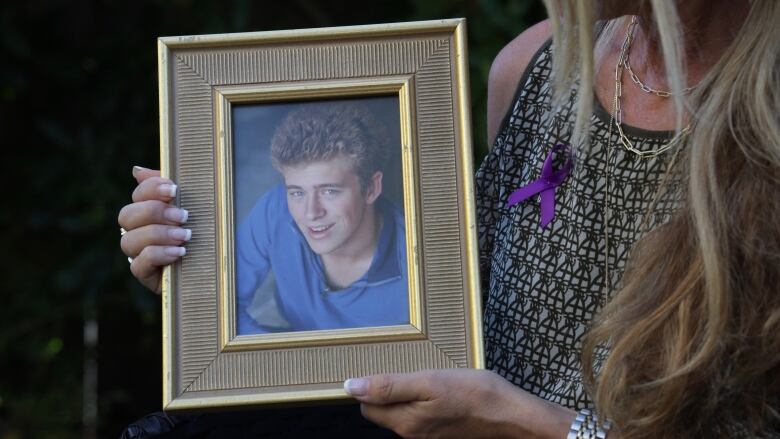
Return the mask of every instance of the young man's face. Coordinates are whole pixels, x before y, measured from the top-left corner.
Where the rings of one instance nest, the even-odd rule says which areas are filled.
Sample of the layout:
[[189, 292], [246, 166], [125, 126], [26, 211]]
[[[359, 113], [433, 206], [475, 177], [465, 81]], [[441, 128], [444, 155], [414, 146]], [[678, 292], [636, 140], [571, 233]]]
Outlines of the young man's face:
[[375, 241], [376, 228], [373, 203], [381, 192], [382, 173], [376, 171], [368, 188], [362, 192], [358, 176], [354, 173], [351, 161], [345, 158], [336, 158], [329, 160], [281, 168], [286, 187], [288, 208], [298, 227], [306, 239], [311, 249], [318, 254], [351, 257], [357, 256]]

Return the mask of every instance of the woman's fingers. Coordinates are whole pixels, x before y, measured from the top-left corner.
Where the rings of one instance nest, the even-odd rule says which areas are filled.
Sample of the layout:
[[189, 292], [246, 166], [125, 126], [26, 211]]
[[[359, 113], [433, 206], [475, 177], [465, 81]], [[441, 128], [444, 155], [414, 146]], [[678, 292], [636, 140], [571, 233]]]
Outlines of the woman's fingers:
[[148, 178], [153, 177], [160, 177], [160, 170], [154, 170], [139, 166], [134, 166], [132, 170], [132, 174], [138, 183], [140, 183]]
[[178, 227], [187, 221], [188, 211], [168, 204], [176, 198], [178, 187], [172, 180], [160, 177], [160, 171], [134, 165], [132, 173], [138, 184], [132, 195], [133, 203], [123, 207], [119, 213], [118, 224], [124, 229], [120, 244], [123, 252], [131, 258], [130, 271], [144, 286], [160, 294], [160, 284], [163, 266], [173, 263], [186, 253], [186, 249], [180, 246], [191, 238], [191, 230]]
[[160, 281], [162, 272], [161, 268], [166, 265], [171, 264], [187, 253], [185, 247], [169, 246], [146, 246], [132, 261], [130, 267], [132, 273], [143, 285], [159, 294], [161, 291]]
[[125, 206], [120, 210], [118, 222], [121, 227], [128, 231], [141, 227], [154, 224], [171, 225], [177, 226], [186, 222], [189, 215], [188, 211], [177, 207], [172, 206], [165, 202], [156, 200], [148, 200], [133, 203]]
[[179, 246], [191, 239], [191, 230], [175, 226], [156, 224], [152, 224], [133, 229], [126, 232], [121, 238], [120, 246], [125, 254], [130, 257], [137, 257], [145, 247], [152, 246]]
[[178, 188], [178, 187], [172, 180], [165, 178], [155, 176], [149, 177], [140, 182], [133, 192], [132, 197], [132, 201], [137, 202], [151, 200], [158, 200], [166, 202], [169, 202], [175, 198]]

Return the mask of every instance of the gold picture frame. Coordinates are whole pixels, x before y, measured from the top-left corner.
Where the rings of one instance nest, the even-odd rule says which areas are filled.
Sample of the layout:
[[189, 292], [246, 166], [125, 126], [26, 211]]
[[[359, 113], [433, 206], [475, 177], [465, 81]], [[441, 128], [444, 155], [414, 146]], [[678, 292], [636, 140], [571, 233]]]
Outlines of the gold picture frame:
[[[483, 368], [483, 354], [469, 105], [465, 19], [252, 33], [159, 38], [158, 43], [162, 175], [175, 180], [181, 188], [175, 204], [191, 212], [186, 226], [194, 231], [184, 258], [163, 272], [163, 407], [166, 411], [349, 399], [342, 387], [344, 379], [379, 373], [397, 373], [436, 368]], [[408, 279], [408, 324], [240, 335], [236, 334], [235, 199], [234, 110], [242, 105], [257, 105], [389, 96], [397, 100], [400, 144], [398, 148]]]

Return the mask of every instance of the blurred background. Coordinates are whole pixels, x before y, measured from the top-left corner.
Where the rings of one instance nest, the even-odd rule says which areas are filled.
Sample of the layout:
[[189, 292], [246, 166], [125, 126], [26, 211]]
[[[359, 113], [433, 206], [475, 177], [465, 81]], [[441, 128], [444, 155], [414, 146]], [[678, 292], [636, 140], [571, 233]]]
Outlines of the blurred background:
[[5, 248], [0, 265], [0, 439], [41, 438], [114, 438], [130, 422], [161, 407], [161, 322], [159, 297], [141, 287], [130, 275], [127, 261], [119, 249], [118, 210], [128, 202], [133, 185], [132, 165], [159, 166], [156, 37], [163, 36], [271, 30], [466, 17], [468, 22], [472, 110], [476, 164], [485, 153], [485, 91], [490, 62], [501, 47], [523, 29], [545, 17], [540, 0], [290, 0], [281, 2], [241, 0], [71, 0], [4, 0], [0, 6], [0, 135], [7, 170], [1, 172], [4, 204], [0, 212], [0, 245]]

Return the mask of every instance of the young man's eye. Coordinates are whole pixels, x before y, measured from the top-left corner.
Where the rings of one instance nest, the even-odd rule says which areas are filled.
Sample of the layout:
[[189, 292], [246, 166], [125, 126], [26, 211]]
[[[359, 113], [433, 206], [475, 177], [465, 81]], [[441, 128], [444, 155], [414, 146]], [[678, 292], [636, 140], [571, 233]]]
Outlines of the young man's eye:
[[288, 197], [293, 198], [299, 198], [303, 197], [304, 193], [303, 191], [298, 190], [294, 190], [292, 191], [288, 191]]
[[339, 190], [332, 188], [325, 188], [327, 189], [323, 189], [321, 193], [325, 196], [335, 196], [339, 194], [340, 192]]

